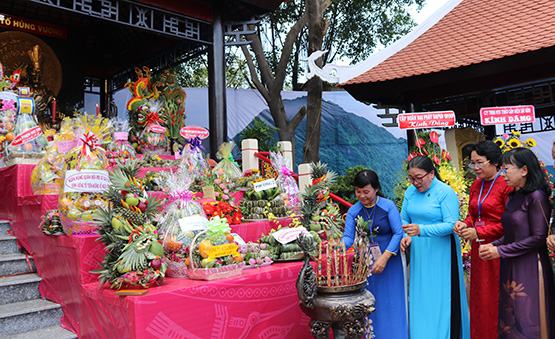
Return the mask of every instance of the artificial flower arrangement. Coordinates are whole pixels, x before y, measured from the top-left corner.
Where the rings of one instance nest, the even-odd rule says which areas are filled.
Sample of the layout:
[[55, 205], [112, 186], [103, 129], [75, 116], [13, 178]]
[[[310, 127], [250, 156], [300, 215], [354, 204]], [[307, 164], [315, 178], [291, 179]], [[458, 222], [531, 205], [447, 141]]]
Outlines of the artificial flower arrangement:
[[524, 147], [530, 149], [538, 145], [534, 138], [528, 138], [524, 141], [521, 141], [520, 136], [521, 138], [521, 133], [514, 130], [509, 133], [506, 133], [494, 139], [494, 142], [499, 146], [503, 153], [504, 153], [515, 148]]
[[99, 275], [99, 279], [102, 285], [107, 284], [113, 289], [143, 289], [161, 284], [165, 276], [166, 266], [162, 259], [164, 255], [164, 249], [159, 237], [157, 228], [153, 225], [161, 206], [160, 201], [147, 195], [141, 180], [136, 177], [138, 166], [137, 161], [120, 165], [110, 173], [111, 184], [108, 190], [103, 193], [103, 198], [110, 202], [108, 206], [97, 209], [94, 215], [94, 221], [99, 229], [100, 239], [106, 246], [106, 255], [102, 263], [102, 268], [96, 271]]
[[163, 179], [164, 190], [169, 197], [170, 204], [166, 208], [159, 222], [159, 230], [164, 248], [165, 254], [164, 262], [168, 265], [167, 274], [170, 277], [174, 277], [178, 278], [187, 276], [187, 262], [189, 255], [188, 250], [194, 237], [198, 232], [206, 228], [208, 221], [200, 204], [194, 200], [194, 194], [189, 189], [192, 179], [187, 172], [182, 169], [176, 173], [163, 173], [164, 181]]
[[67, 234], [90, 234], [95, 233], [97, 227], [93, 222], [93, 215], [98, 208], [107, 208], [108, 202], [103, 196], [103, 192], [111, 185], [107, 170], [108, 164], [104, 148], [100, 147], [112, 138], [109, 120], [98, 116], [83, 116], [78, 119], [78, 130], [83, 131], [76, 146], [65, 157], [63, 188], [60, 192], [59, 199], [59, 206], [63, 228]]
[[48, 145], [44, 156], [34, 168], [32, 172], [31, 179], [32, 190], [35, 195], [58, 194], [63, 184], [63, 180], [65, 160], [66, 153], [67, 153], [76, 146], [78, 141], [74, 132], [74, 121], [69, 118], [64, 118], [61, 123], [59, 133], [53, 135], [53, 140]]
[[227, 219], [216, 216], [211, 218], [207, 225], [207, 229], [197, 234], [189, 247], [189, 267], [187, 274], [190, 279], [203, 280], [211, 280], [225, 278], [233, 276], [240, 275], [244, 265], [243, 258], [238, 251], [239, 246], [235, 241], [228, 223]]

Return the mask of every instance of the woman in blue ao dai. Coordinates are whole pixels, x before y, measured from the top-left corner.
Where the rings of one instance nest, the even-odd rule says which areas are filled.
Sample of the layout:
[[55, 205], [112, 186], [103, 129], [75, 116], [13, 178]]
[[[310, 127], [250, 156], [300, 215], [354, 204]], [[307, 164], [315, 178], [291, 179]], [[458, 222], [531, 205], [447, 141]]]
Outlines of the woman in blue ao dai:
[[456, 193], [447, 185], [438, 179], [433, 163], [428, 157], [418, 156], [408, 162], [408, 177], [412, 184], [405, 193], [401, 215], [404, 230], [407, 235], [401, 242], [401, 248], [404, 252], [410, 245], [409, 311], [410, 339], [470, 339], [469, 313], [464, 283], [459, 238], [451, 231], [459, 216], [459, 203]]
[[378, 258], [374, 258], [375, 262], [372, 269], [372, 274], [368, 279], [367, 289], [374, 295], [376, 302], [376, 310], [370, 316], [373, 326], [374, 334], [377, 339], [404, 339], [408, 338], [405, 289], [403, 264], [399, 253], [399, 244], [403, 235], [400, 216], [395, 204], [389, 200], [379, 196], [380, 186], [377, 174], [370, 170], [363, 170], [356, 175], [354, 181], [355, 195], [359, 201], [350, 208], [346, 217], [345, 231], [343, 237], [346, 247], [351, 247], [354, 241], [355, 233], [356, 218], [360, 216], [369, 223], [369, 232], [377, 235], [371, 237], [371, 242], [378, 245], [380, 254]]

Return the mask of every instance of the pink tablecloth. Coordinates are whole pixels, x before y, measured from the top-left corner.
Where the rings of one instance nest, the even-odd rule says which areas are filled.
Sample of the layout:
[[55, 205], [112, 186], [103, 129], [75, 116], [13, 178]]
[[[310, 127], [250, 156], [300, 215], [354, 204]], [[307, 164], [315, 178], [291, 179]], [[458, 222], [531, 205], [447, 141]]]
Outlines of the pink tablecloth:
[[[309, 336], [308, 318], [303, 315], [299, 307], [295, 287], [295, 280], [301, 263], [277, 264], [259, 269], [245, 270], [242, 276], [230, 279], [208, 282], [195, 281], [184, 279], [167, 279], [163, 285], [149, 290], [148, 294], [140, 297], [117, 297], [112, 291], [98, 288], [97, 276], [90, 272], [98, 267], [104, 256], [104, 246], [97, 241], [98, 236], [45, 236], [39, 228], [40, 219], [44, 212], [57, 206], [57, 195], [33, 196], [29, 180], [33, 165], [18, 165], [0, 170], [0, 195], [4, 200], [0, 205], [0, 218], [12, 219], [11, 227], [20, 244], [31, 254], [42, 280], [39, 287], [43, 297], [61, 304], [63, 309], [62, 326], [86, 338], [250, 338], [300, 338]], [[256, 241], [262, 233], [267, 233], [275, 224], [265, 221], [231, 226], [232, 230], [240, 235], [247, 241]]]
[[295, 282], [301, 263], [297, 263], [277, 264], [263, 268], [244, 270], [243, 275], [235, 278], [207, 282], [184, 279], [167, 279], [163, 286], [150, 289], [146, 295], [138, 297], [119, 297], [109, 290], [99, 290], [98, 284], [83, 285], [83, 313], [88, 315], [82, 319], [80, 335], [84, 338], [253, 338], [310, 338], [309, 320], [300, 310], [296, 293]]

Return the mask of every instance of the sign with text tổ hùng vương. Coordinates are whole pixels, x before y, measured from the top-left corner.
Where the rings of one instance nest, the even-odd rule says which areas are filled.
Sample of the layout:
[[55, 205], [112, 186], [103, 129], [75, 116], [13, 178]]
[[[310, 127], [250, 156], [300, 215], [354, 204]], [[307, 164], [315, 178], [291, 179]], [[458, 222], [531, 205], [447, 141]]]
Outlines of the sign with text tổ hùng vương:
[[32, 20], [11, 15], [7, 14], [0, 13], [0, 29], [3, 28], [11, 30], [23, 31], [35, 34], [40, 35], [61, 39], [67, 39], [67, 29], [63, 27], [48, 23]]

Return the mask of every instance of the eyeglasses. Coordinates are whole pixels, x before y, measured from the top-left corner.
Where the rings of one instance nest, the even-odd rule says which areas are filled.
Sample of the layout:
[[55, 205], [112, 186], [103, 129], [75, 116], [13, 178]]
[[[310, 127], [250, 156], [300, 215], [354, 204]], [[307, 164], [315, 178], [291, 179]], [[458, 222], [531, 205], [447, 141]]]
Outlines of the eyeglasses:
[[487, 165], [489, 163], [489, 159], [488, 161], [482, 162], [472, 163], [472, 162], [467, 165], [467, 167], [473, 170], [478, 169], [480, 169]]
[[430, 174], [432, 172], [429, 172], [421, 176], [417, 177], [408, 176], [408, 180], [412, 183], [418, 183], [422, 182], [424, 178]]

